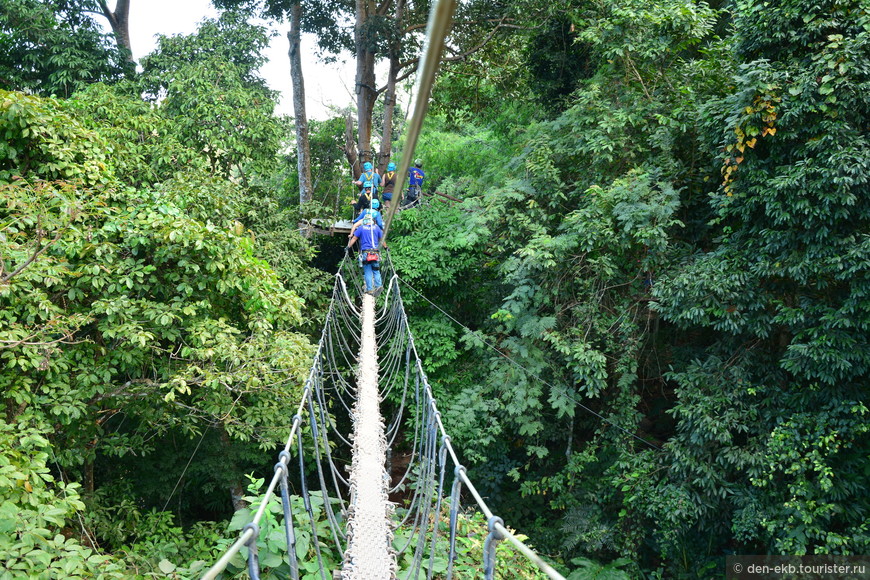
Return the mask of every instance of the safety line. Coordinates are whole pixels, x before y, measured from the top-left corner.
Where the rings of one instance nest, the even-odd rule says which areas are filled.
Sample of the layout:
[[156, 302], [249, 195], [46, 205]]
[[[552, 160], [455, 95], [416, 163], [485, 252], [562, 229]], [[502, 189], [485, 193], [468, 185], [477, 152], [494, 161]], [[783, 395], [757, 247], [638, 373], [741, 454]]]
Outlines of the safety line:
[[[431, 305], [467, 332], [475, 337], [499, 355], [531, 377], [539, 381], [551, 389], [555, 389], [555, 386], [500, 351], [497, 347], [463, 324], [429, 299], [406, 281], [402, 279], [403, 284], [409, 288]], [[564, 392], [563, 396], [585, 411], [618, 430], [654, 449], [658, 451], [663, 451], [662, 448], [640, 437], [617, 424], [585, 405], [568, 394]], [[395, 278], [399, 278], [397, 274], [393, 274]]]
[[[401, 196], [404, 184], [428, 107], [432, 87], [438, 70], [446, 36], [451, 24], [456, 5], [456, 0], [437, 0], [431, 9], [427, 25], [426, 42], [421, 60], [423, 64], [417, 77], [414, 107], [410, 116], [407, 134], [394, 187], [394, 191]], [[396, 202], [388, 207], [382, 238], [379, 245], [381, 248], [385, 244], [393, 217], [400, 203]]]
[[[407, 318], [407, 314], [402, 308], [402, 312], [408, 331], [408, 338], [415, 357], [415, 368], [421, 379], [422, 389], [427, 401], [424, 408], [431, 411], [445, 446], [455, 466], [456, 479], [465, 485], [488, 520], [489, 534], [485, 540], [484, 577], [488, 580], [494, 578], [495, 554], [495, 544], [503, 540], [508, 541], [552, 580], [565, 580], [563, 576], [520, 540], [504, 526], [503, 520], [493, 514], [467, 475], [465, 467], [461, 464], [444, 427], [432, 390], [422, 366], [422, 361], [417, 351]], [[393, 273], [390, 283], [396, 285], [397, 300], [401, 301], [401, 293], [398, 287], [399, 277]], [[455, 540], [455, 522], [453, 510], [451, 508], [451, 535]], [[451, 542], [451, 555], [455, 553]], [[458, 488], [454, 485], [455, 493]], [[452, 576], [448, 572], [448, 579]], [[456, 498], [454, 493], [454, 503]]]

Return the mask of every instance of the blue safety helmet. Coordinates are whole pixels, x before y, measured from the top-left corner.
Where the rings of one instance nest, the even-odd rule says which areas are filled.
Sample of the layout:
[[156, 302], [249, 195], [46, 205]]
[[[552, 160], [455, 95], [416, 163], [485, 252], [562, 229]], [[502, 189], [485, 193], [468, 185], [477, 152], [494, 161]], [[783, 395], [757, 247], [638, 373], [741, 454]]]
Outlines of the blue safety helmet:
[[364, 171], [371, 171], [373, 168], [372, 163], [368, 162], [363, 163], [363, 167]]
[[387, 169], [389, 171], [393, 171], [397, 168], [396, 167], [395, 163], [391, 162], [389, 164], [388, 162]]
[[378, 199], [373, 199], [371, 202], [371, 208], [374, 209], [378, 209], [380, 204], [379, 203]]

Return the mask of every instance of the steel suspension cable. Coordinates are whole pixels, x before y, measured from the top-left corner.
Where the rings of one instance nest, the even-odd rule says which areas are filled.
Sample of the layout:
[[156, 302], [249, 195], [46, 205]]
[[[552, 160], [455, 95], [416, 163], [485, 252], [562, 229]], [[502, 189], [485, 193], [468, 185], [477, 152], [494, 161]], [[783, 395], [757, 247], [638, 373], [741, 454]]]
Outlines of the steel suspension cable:
[[[430, 95], [438, 69], [447, 33], [450, 27], [457, 2], [453, 0], [436, 0], [431, 9], [427, 26], [426, 42], [416, 83], [414, 106], [411, 113], [406, 137], [395, 182], [394, 191], [401, 195], [405, 181], [428, 108]], [[383, 236], [380, 243], [381, 248], [385, 244], [393, 217], [400, 203], [391, 203], [386, 216]]]

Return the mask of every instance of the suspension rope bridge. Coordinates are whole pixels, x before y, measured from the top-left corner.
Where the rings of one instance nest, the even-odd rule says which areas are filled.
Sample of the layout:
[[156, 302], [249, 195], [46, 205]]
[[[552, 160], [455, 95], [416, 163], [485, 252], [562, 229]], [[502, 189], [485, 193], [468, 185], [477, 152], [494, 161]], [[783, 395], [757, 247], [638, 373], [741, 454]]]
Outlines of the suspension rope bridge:
[[[303, 568], [323, 579], [433, 579], [437, 561], [447, 561], [438, 577], [454, 578], [457, 555], [457, 534], [463, 490], [488, 520], [481, 567], [484, 578], [495, 578], [497, 542], [506, 541], [550, 578], [565, 579], [507, 528], [501, 518], [494, 515], [473, 485], [448, 436], [412, 336], [401, 296], [401, 280], [394, 272], [388, 256], [384, 256], [382, 269], [389, 281], [378, 310], [375, 297], [362, 293], [363, 280], [355, 261], [345, 258], [337, 274], [328, 313], [314, 359], [283, 450], [279, 454], [273, 477], [253, 517], [238, 538], [202, 578], [214, 579], [245, 552], [249, 577], [257, 580], [262, 575], [257, 543], [280, 532], [286, 546], [287, 561], [282, 560], [291, 579], [298, 580]], [[402, 443], [411, 458], [394, 484], [386, 465], [387, 451]], [[349, 474], [342, 473], [346, 462], [338, 450], [342, 445], [353, 450]], [[295, 489], [301, 491], [301, 506], [290, 497], [291, 472]], [[453, 474], [448, 510], [444, 486], [449, 472]], [[342, 562], [332, 561], [320, 546], [344, 555]], [[350, 439], [342, 434], [342, 425], [354, 425]], [[395, 493], [405, 498], [401, 506], [389, 500]], [[381, 408], [392, 410], [388, 422], [381, 417]], [[299, 553], [311, 553], [310, 562], [299, 561]], [[300, 549], [300, 537], [306, 536], [305, 549]], [[353, 299], [361, 297], [361, 306]]]
[[[350, 580], [433, 580], [441, 553], [446, 552], [446, 563], [438, 576], [451, 580], [456, 573], [458, 528], [463, 489], [488, 520], [480, 567], [486, 580], [496, 577], [496, 545], [505, 540], [549, 578], [560, 580], [565, 578], [520, 540], [493, 514], [471, 481], [448, 436], [411, 333], [400, 290], [400, 279], [395, 275], [388, 255], [381, 262], [387, 288], [378, 311], [375, 296], [363, 294], [362, 274], [346, 256], [340, 266], [321, 337], [287, 439], [266, 492], [259, 499], [256, 511], [237, 539], [202, 578], [212, 580], [245, 555], [249, 578], [260, 579], [259, 543], [280, 534], [288, 559], [278, 561], [282, 576]], [[401, 193], [422, 125], [456, 0], [435, 0], [429, 16], [426, 44], [421, 58], [413, 107], [394, 189]], [[392, 482], [391, 451], [400, 445], [409, 449], [409, 460], [397, 482]], [[293, 472], [303, 505], [290, 496], [291, 464], [299, 465]], [[444, 508], [444, 486], [448, 471], [453, 473], [448, 510]], [[344, 474], [340, 447], [352, 449], [349, 472]], [[386, 216], [382, 247], [398, 204], [392, 204]], [[393, 416], [386, 422], [381, 415], [382, 407], [390, 407]], [[347, 425], [353, 425], [350, 439], [343, 434]], [[340, 563], [329, 555], [341, 553]], [[401, 503], [390, 501], [391, 495], [402, 499]], [[309, 481], [313, 481], [318, 490], [309, 489]]]

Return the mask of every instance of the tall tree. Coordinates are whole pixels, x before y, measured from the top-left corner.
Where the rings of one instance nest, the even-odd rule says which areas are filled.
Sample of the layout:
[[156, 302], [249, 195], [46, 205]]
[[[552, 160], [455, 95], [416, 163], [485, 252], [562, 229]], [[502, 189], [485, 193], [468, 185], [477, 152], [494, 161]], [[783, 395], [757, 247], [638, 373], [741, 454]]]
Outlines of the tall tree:
[[133, 74], [134, 70], [128, 56], [93, 20], [87, 8], [66, 0], [0, 0], [0, 88], [29, 91], [44, 95], [67, 96], [89, 84], [100, 81], [115, 81]]
[[246, 182], [250, 174], [266, 175], [275, 163], [285, 128], [282, 120], [274, 116], [276, 94], [257, 73], [264, 62], [263, 50], [268, 44], [269, 37], [264, 27], [248, 24], [245, 15], [227, 11], [217, 19], [206, 21], [193, 36], [160, 37], [156, 51], [142, 60], [143, 71], [140, 82], [147, 100], [162, 101], [161, 108], [176, 119], [170, 130], [179, 139], [205, 153], [215, 172], [225, 176], [235, 175]]
[[[423, 42], [430, 2], [409, 3], [405, 0], [348, 0], [333, 2], [319, 0], [302, 2], [301, 26], [303, 31], [316, 34], [320, 51], [328, 56], [350, 51], [356, 62], [355, 84], [356, 104], [355, 132], [349, 117], [346, 130], [345, 156], [357, 176], [363, 161], [372, 161], [381, 167], [387, 163], [392, 141], [393, 109], [397, 84], [414, 74]], [[447, 59], [460, 61], [495, 38], [498, 33], [508, 29], [519, 11], [518, 7], [481, 1], [460, 5], [454, 24], [454, 34]], [[264, 16], [283, 20], [289, 18], [295, 4], [294, 0], [212, 0], [218, 8], [258, 8]], [[385, 120], [380, 139], [380, 155], [373, 150], [373, 118], [376, 102], [383, 96], [385, 103]], [[376, 66], [381, 58], [389, 61], [388, 81], [382, 86], [377, 85]], [[353, 21], [353, 28], [349, 30], [343, 23]]]
[[311, 201], [312, 197], [311, 168], [311, 158], [309, 142], [309, 131], [306, 111], [304, 81], [301, 56], [301, 25], [302, 9], [301, 0], [297, 0], [290, 8], [290, 30], [288, 34], [291, 76], [294, 104], [294, 120], [296, 132], [297, 152], [299, 183], [299, 200], [301, 204]]
[[129, 61], [133, 60], [131, 43], [129, 29], [129, 20], [130, 0], [117, 0], [114, 11], [110, 8], [105, 0], [97, 0], [98, 5], [101, 12], [108, 21], [112, 29], [119, 47], [126, 55]]

